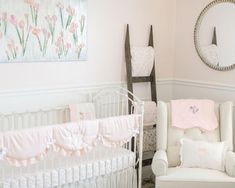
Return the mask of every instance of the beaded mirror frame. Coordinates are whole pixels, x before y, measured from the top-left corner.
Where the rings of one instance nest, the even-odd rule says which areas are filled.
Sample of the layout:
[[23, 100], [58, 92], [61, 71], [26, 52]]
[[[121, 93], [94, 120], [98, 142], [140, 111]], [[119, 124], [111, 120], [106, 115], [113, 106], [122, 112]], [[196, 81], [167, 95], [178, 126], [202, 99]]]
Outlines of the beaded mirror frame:
[[197, 53], [202, 61], [208, 66], [213, 69], [215, 70], [222, 71], [227, 71], [231, 70], [235, 68], [235, 63], [229, 66], [219, 67], [221, 66], [214, 65], [209, 62], [208, 61], [205, 57], [203, 57], [200, 46], [199, 37], [199, 33], [202, 21], [205, 15], [210, 9], [219, 4], [224, 3], [231, 3], [235, 4], [235, 0], [215, 0], [207, 5], [202, 11], [199, 16], [196, 22], [194, 30], [194, 43]]

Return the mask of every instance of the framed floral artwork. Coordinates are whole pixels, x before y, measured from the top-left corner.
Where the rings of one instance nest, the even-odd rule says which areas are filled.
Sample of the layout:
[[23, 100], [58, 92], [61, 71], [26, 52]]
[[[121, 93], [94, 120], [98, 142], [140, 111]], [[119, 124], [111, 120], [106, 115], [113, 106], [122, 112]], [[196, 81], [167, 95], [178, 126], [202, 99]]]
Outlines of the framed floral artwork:
[[87, 0], [0, 0], [0, 59], [0, 63], [29, 62], [52, 62], [63, 61], [65, 62], [86, 60], [87, 56]]

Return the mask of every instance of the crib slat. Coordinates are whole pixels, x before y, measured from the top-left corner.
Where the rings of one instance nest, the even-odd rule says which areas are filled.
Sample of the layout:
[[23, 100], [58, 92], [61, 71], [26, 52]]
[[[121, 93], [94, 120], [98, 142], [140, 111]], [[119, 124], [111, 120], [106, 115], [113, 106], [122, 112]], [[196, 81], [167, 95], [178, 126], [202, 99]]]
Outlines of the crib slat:
[[113, 115], [112, 112], [113, 114], [112, 109], [112, 104], [113, 100], [112, 102], [112, 97], [110, 94], [108, 104], [107, 105], [109, 110], [107, 111], [109, 111], [108, 116], [111, 117]]

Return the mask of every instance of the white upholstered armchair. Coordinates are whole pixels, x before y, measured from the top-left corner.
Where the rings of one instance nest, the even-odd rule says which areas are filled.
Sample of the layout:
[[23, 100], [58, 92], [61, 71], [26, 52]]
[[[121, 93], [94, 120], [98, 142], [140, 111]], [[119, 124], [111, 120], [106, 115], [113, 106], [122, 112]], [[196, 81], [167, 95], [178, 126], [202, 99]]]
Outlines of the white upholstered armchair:
[[[158, 103], [157, 118], [157, 150], [152, 163], [152, 169], [156, 177], [156, 188], [235, 188], [235, 153], [233, 153], [233, 106], [232, 102], [227, 102], [222, 104], [216, 105], [216, 112], [219, 123], [219, 128], [209, 133], [203, 132], [198, 128], [194, 128], [186, 130], [180, 130], [171, 126], [171, 113], [170, 104], [160, 102]], [[182, 138], [188, 138], [194, 140], [200, 140], [214, 142], [227, 141], [230, 150], [226, 153], [225, 162], [225, 172], [214, 170], [195, 168], [184, 168], [178, 167], [180, 164], [180, 145], [179, 140]]]

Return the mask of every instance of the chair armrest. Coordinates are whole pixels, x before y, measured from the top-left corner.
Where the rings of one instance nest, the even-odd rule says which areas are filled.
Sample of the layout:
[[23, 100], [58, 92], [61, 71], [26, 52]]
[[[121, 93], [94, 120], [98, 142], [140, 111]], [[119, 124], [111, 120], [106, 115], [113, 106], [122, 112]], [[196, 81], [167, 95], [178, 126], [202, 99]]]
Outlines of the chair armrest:
[[232, 177], [235, 177], [235, 153], [230, 151], [226, 153], [225, 166], [227, 174]]
[[151, 165], [153, 173], [158, 177], [159, 176], [163, 176], [167, 174], [168, 164], [167, 155], [165, 151], [163, 150], [158, 150], [155, 154], [153, 159], [152, 161], [152, 165]]

